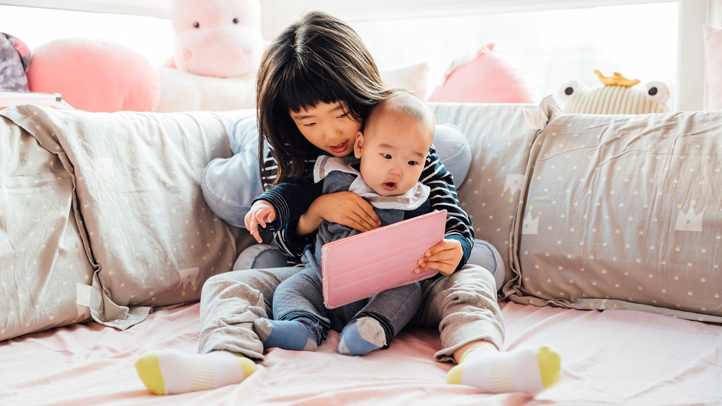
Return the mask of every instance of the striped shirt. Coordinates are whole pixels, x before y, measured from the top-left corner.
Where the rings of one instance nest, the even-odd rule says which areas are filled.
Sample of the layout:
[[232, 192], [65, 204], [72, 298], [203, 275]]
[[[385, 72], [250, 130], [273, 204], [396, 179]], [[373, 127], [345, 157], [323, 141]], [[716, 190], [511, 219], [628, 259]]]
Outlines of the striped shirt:
[[[445, 238], [458, 240], [462, 244], [463, 256], [460, 266], [464, 265], [469, 257], [474, 240], [474, 233], [470, 218], [460, 205], [454, 184], [452, 175], [445, 167], [441, 161], [437, 151], [432, 144], [421, 175], [420, 181], [431, 188], [429, 198], [433, 210], [447, 210]], [[299, 264], [304, 247], [313, 240], [313, 235], [299, 239], [298, 237], [289, 235], [287, 227], [283, 227], [278, 231], [274, 233], [274, 239], [279, 248], [287, 257], [290, 265]], [[277, 175], [277, 163], [272, 148], [263, 163], [266, 173], [262, 180], [264, 189], [270, 190]], [[315, 163], [315, 159], [306, 159], [305, 164], [305, 175], [311, 174]], [[279, 213], [279, 219], [283, 217], [282, 213]], [[293, 223], [298, 219], [290, 219]]]

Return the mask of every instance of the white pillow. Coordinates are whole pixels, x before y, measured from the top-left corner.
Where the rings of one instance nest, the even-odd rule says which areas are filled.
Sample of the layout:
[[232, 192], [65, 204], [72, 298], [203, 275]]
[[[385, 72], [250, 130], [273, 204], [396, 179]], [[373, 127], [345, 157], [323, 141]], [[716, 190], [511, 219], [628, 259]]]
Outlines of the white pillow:
[[160, 84], [160, 99], [154, 112], [222, 111], [235, 110], [255, 108], [255, 79], [222, 78], [198, 75], [170, 68], [159, 68], [158, 72]]
[[426, 100], [429, 88], [428, 81], [430, 70], [428, 63], [421, 63], [419, 64], [397, 68], [380, 70], [380, 75], [386, 86], [391, 87], [400, 87], [414, 92], [421, 99]]
[[704, 27], [705, 53], [705, 69], [706, 73], [705, 88], [705, 109], [710, 110], [718, 110], [722, 109], [722, 29], [709, 26]]

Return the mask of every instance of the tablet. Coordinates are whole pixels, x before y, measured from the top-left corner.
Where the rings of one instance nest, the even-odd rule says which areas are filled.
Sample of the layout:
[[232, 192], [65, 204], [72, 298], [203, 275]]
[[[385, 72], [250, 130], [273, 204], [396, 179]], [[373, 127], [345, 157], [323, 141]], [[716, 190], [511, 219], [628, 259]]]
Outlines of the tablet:
[[424, 256], [424, 252], [444, 239], [447, 210], [442, 210], [429, 213], [410, 219], [329, 243], [322, 247], [322, 266], [324, 303], [327, 308], [332, 309], [362, 299], [370, 297], [381, 291], [422, 280], [436, 275], [439, 270], [431, 269], [417, 275], [413, 271], [417, 266], [417, 261]]

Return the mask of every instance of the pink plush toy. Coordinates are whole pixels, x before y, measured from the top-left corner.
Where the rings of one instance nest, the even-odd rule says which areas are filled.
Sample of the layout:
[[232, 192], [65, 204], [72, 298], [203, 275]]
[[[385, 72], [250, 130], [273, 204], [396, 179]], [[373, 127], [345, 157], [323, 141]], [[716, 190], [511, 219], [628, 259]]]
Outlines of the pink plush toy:
[[76, 109], [93, 112], [140, 111], [153, 111], [158, 104], [160, 96], [160, 87], [158, 74], [145, 57], [129, 48], [113, 42], [95, 39], [76, 38], [53, 40], [34, 49], [27, 74], [29, 88], [31, 92], [60, 93], [63, 99]]
[[172, 0], [171, 17], [176, 36], [175, 48], [173, 60], [169, 65], [182, 71], [205, 76], [249, 78], [254, 76], [259, 66], [263, 50], [263, 43], [260, 25], [261, 18], [260, 0]]
[[475, 55], [469, 55], [453, 62], [442, 86], [437, 87], [429, 98], [430, 102], [502, 103], [538, 103], [540, 99], [537, 89], [525, 73], [504, 56], [494, 51], [494, 44], [490, 43], [477, 51]]

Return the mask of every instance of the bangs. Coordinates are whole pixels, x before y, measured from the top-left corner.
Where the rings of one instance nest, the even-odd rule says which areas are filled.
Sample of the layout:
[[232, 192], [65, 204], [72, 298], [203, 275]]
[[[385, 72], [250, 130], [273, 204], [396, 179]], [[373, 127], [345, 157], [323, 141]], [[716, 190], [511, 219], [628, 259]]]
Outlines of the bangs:
[[312, 73], [307, 69], [295, 69], [291, 75], [287, 76], [284, 84], [280, 84], [279, 88], [281, 101], [290, 110], [296, 113], [314, 107], [320, 103], [331, 103], [348, 99], [344, 96], [345, 92], [333, 85], [333, 82], [320, 77]]
[[[317, 65], [311, 67], [307, 60], [305, 64], [295, 60], [296, 66], [284, 74], [276, 87], [278, 99], [287, 110], [295, 113], [315, 107], [320, 103], [330, 104], [340, 102], [347, 112], [353, 117], [360, 120], [364, 117], [365, 107], [358, 104], [355, 88], [339, 78], [337, 73], [331, 70], [326, 66], [321, 67]], [[316, 72], [326, 72], [323, 76]]]

